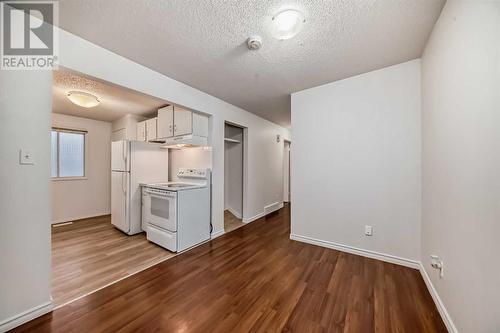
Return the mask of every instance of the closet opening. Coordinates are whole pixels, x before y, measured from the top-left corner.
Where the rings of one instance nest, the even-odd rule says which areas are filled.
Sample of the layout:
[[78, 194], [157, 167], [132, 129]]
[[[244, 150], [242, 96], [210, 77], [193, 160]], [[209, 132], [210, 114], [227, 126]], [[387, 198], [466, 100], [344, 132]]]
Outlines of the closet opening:
[[245, 140], [246, 128], [232, 123], [225, 122], [224, 135], [225, 146], [224, 157], [224, 229], [226, 233], [236, 229], [244, 225], [243, 221], [244, 199], [244, 178]]

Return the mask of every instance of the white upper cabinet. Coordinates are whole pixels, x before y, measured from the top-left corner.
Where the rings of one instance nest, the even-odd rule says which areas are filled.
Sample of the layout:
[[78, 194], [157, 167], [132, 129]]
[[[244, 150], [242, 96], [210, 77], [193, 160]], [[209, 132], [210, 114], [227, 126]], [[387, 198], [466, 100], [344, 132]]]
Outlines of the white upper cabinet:
[[157, 133], [157, 139], [166, 139], [174, 137], [189, 135], [205, 137], [208, 137], [208, 117], [176, 106], [167, 106], [158, 110]]
[[146, 120], [146, 141], [156, 141], [157, 139], [157, 118], [154, 118]]
[[146, 141], [146, 121], [142, 121], [137, 123], [137, 140], [140, 141]]
[[140, 141], [157, 141], [158, 138], [157, 133], [157, 118], [152, 118], [154, 119], [150, 119], [143, 121], [137, 123], [137, 140]]
[[192, 128], [193, 112], [183, 109], [179, 107], [174, 107], [174, 136], [176, 136], [192, 134], [193, 126]]
[[162, 139], [172, 137], [174, 136], [174, 106], [167, 106], [158, 110], [157, 125], [157, 138]]

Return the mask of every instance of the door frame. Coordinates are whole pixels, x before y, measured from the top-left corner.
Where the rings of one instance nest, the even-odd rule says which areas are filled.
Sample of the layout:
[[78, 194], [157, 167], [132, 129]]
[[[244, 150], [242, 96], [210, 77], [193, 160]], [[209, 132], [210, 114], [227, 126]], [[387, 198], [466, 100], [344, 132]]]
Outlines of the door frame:
[[[291, 202], [291, 146], [292, 142], [290, 140], [284, 139], [283, 142], [283, 195], [283, 199], [284, 203], [288, 203]], [[286, 159], [285, 158], [285, 151], [287, 144], [288, 146], [288, 175], [287, 179], [288, 183], [287, 190], [288, 188], [288, 194], [286, 197], [289, 200], [285, 200], [285, 169], [287, 167], [285, 164]]]

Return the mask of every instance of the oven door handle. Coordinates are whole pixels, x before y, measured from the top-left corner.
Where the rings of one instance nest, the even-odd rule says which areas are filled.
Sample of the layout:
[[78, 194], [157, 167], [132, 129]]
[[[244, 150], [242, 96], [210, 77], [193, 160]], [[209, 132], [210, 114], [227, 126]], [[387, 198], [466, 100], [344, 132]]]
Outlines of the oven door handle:
[[145, 193], [149, 196], [160, 198], [174, 198], [175, 196], [175, 194], [170, 194], [158, 193], [150, 190], [146, 190]]

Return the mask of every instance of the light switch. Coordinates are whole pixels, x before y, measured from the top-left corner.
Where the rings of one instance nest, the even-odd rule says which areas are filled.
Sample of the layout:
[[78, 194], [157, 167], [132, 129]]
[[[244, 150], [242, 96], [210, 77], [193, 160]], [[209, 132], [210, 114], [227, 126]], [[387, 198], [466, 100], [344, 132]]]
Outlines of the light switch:
[[34, 156], [32, 151], [28, 149], [21, 149], [20, 152], [20, 162], [18, 162], [22, 165], [31, 165], [35, 164], [35, 161]]
[[373, 227], [368, 225], [365, 225], [365, 235], [368, 236], [372, 236], [373, 234]]

